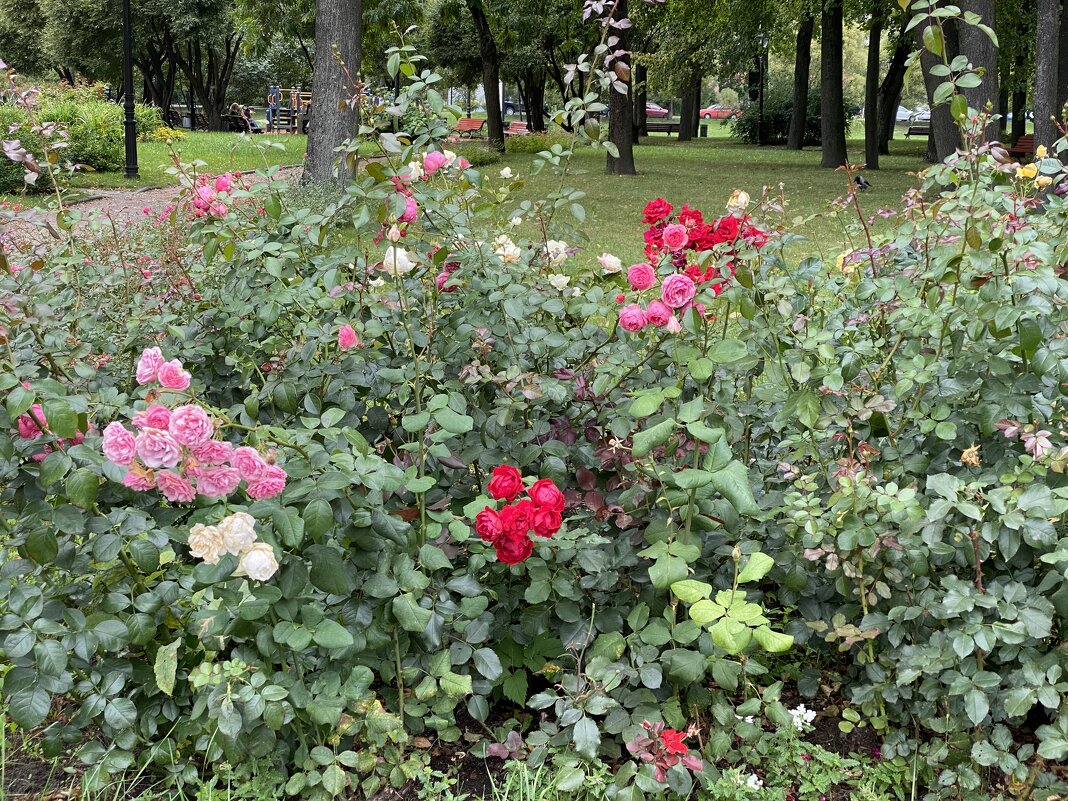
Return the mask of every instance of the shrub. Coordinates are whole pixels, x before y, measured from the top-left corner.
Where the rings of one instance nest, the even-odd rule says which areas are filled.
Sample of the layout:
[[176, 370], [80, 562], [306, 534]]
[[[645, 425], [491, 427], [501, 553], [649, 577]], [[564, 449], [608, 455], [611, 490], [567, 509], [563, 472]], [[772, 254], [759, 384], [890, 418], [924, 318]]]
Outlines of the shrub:
[[[43, 158], [43, 147], [45, 143], [41, 136], [33, 132], [28, 124], [26, 115], [23, 110], [12, 105], [0, 105], [0, 130], [5, 140], [16, 139], [21, 142], [22, 147], [39, 159]], [[47, 171], [42, 171], [36, 183], [27, 185], [25, 181], [25, 170], [22, 165], [5, 157], [0, 152], [0, 193], [20, 193], [24, 191], [35, 193], [50, 191], [52, 187]], [[63, 150], [58, 152], [62, 159]], [[18, 126], [15, 130], [11, 130], [14, 126]]]
[[40, 105], [37, 113], [41, 120], [61, 123], [69, 133], [68, 146], [61, 155], [62, 159], [77, 164], [83, 164], [96, 171], [113, 171], [121, 169], [124, 163], [123, 136], [123, 111], [120, 105], [99, 100], [63, 98]]
[[[773, 82], [766, 91], [764, 114], [764, 138], [766, 144], [785, 144], [788, 137], [793, 108], [793, 87], [784, 82]], [[822, 139], [821, 122], [820, 89], [816, 86], [809, 89], [803, 145], [819, 145]], [[760, 118], [758, 104], [752, 103], [745, 107], [739, 115], [730, 122], [733, 137], [749, 144], [757, 144], [757, 126]], [[857, 113], [856, 106], [846, 103], [844, 110], [847, 131]]]
[[506, 153], [523, 153], [532, 154], [550, 150], [554, 144], [566, 146], [570, 140], [567, 135], [559, 132], [549, 132], [545, 133], [534, 133], [518, 136], [511, 136], [506, 138]]
[[135, 116], [137, 136], [140, 141], [163, 141], [174, 136], [163, 136], [159, 132], [164, 126], [162, 111], [158, 106], [138, 102], [135, 106]]
[[473, 167], [479, 167], [491, 165], [501, 161], [501, 154], [497, 151], [487, 147], [475, 144], [456, 143], [450, 147], [460, 156], [466, 158]]

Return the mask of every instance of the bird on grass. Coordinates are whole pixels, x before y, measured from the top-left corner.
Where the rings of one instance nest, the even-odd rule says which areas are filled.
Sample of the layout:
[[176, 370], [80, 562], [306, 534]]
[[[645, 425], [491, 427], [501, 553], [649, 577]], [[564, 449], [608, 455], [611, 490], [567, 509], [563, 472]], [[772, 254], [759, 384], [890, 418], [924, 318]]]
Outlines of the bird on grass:
[[865, 191], [869, 189], [872, 185], [861, 175], [854, 176], [854, 182], [857, 186], [860, 191]]

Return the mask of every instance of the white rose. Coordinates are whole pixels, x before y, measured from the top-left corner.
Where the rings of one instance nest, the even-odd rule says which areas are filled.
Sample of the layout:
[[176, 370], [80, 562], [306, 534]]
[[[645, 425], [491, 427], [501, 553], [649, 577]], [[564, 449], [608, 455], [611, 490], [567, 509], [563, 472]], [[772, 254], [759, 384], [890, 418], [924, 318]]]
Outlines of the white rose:
[[549, 282], [555, 289], [562, 292], [566, 291], [570, 280], [569, 276], [561, 274], [553, 274], [547, 277]]
[[272, 548], [268, 543], [256, 542], [241, 555], [238, 566], [234, 573], [235, 576], [246, 576], [257, 581], [268, 581], [277, 571], [279, 567]]
[[406, 167], [407, 172], [407, 176], [410, 180], [415, 181], [420, 180], [424, 174], [424, 170], [421, 162], [417, 160], [408, 163]]
[[382, 288], [385, 284], [384, 279], [379, 278], [375, 278], [368, 281], [368, 286], [375, 288]]
[[217, 564], [225, 550], [223, 536], [218, 527], [196, 524], [191, 528], [188, 539], [188, 545], [191, 556], [201, 559], [208, 564]]
[[551, 266], [559, 266], [568, 258], [568, 247], [566, 242], [554, 240], [548, 240], [546, 243], [546, 256]]
[[743, 190], [734, 190], [728, 201], [727, 206], [728, 210], [734, 214], [740, 215], [745, 212], [750, 203], [750, 196]]
[[504, 179], [511, 179], [513, 176], [512, 168], [508, 167], [504, 167], [500, 172], [500, 177]]
[[754, 774], [750, 774], [747, 778], [745, 783], [748, 788], [755, 789], [759, 789], [763, 787], [763, 782], [758, 776]]
[[518, 216], [511, 218], [510, 223], [513, 227], [517, 227], [522, 224], [522, 217]]
[[495, 241], [495, 252], [501, 259], [505, 263], [519, 263], [521, 256], [521, 251], [507, 235], [499, 235]]
[[404, 275], [411, 272], [415, 266], [410, 259], [406, 249], [391, 246], [386, 249], [383, 257], [382, 270], [395, 277]]
[[457, 155], [453, 152], [446, 149], [447, 150], [443, 150], [443, 154], [446, 158], [446, 162], [447, 166], [452, 166], [457, 159]]
[[605, 252], [600, 255], [598, 261], [605, 274], [612, 274], [620, 272], [622, 268], [621, 260], [617, 257], [609, 253]]
[[239, 555], [250, 548], [258, 540], [254, 527], [256, 519], [244, 512], [237, 512], [223, 519], [217, 526], [222, 536], [223, 547], [226, 552], [235, 555]]

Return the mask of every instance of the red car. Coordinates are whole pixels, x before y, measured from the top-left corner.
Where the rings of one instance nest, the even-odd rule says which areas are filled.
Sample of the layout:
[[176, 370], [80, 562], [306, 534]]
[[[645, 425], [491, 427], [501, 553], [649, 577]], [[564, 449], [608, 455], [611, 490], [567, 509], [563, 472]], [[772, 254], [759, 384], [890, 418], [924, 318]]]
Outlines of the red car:
[[666, 118], [670, 116], [670, 111], [652, 102], [646, 102], [646, 117], [651, 118]]
[[719, 104], [715, 104], [699, 110], [699, 116], [703, 119], [727, 119], [736, 116], [738, 112], [735, 110]]

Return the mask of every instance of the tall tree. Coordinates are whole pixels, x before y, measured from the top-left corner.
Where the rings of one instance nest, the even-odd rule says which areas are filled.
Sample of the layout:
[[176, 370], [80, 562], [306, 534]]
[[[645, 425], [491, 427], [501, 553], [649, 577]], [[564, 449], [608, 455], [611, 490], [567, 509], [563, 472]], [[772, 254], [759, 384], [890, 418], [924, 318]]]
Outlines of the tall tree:
[[232, 28], [222, 33], [200, 33], [189, 40], [187, 49], [180, 45], [172, 51], [172, 56], [185, 75], [202, 106], [209, 129], [218, 132], [222, 127], [222, 117], [227, 105], [227, 91], [235, 62], [238, 55], [242, 36], [237, 30]]
[[1035, 55], [1034, 96], [1034, 140], [1036, 145], [1052, 146], [1058, 137], [1054, 118], [1061, 111], [1057, 107], [1057, 73], [1059, 58], [1060, 0], [1037, 0], [1038, 13]]
[[879, 110], [879, 78], [881, 71], [882, 35], [884, 21], [883, 16], [883, 4], [878, 0], [872, 0], [865, 82], [865, 110], [864, 117], [865, 139], [865, 162], [868, 169], [879, 170], [880, 119]]
[[786, 148], [792, 150], [802, 150], [806, 126], [811, 66], [811, 46], [815, 23], [811, 11], [806, 8], [799, 24], [796, 39], [794, 74], [793, 105]]
[[[631, 37], [629, 25], [621, 29], [615, 28], [619, 41], [616, 46], [619, 50], [627, 51], [628, 55], [615, 61], [609, 68], [615, 73], [614, 85], [610, 88], [609, 111], [609, 138], [618, 151], [618, 156], [608, 155], [606, 159], [606, 173], [620, 175], [636, 175], [633, 150], [634, 140], [633, 111], [632, 107], [630, 58], [629, 54]], [[625, 20], [628, 15], [628, 0], [618, 0], [613, 13], [613, 20]]]
[[479, 50], [482, 58], [482, 73], [485, 96], [485, 105], [488, 119], [487, 130], [490, 144], [502, 152], [504, 148], [503, 122], [500, 93], [500, 60], [495, 38], [481, 0], [465, 0], [478, 37]]
[[[998, 53], [996, 45], [987, 33], [975, 25], [966, 24], [959, 26], [959, 39], [960, 51], [982, 75], [979, 85], [964, 89], [969, 106], [976, 109], [981, 113], [988, 109], [996, 113], [998, 100]], [[983, 24], [992, 28], [995, 24], [994, 0], [966, 0], [960, 4], [964, 12], [978, 14]], [[985, 132], [985, 139], [992, 140], [999, 138], [1000, 125], [996, 121], [989, 123]]]
[[1058, 41], [1058, 61], [1056, 106], [1061, 112], [1068, 101], [1068, 4], [1064, 4], [1061, 10]]
[[357, 123], [355, 106], [347, 101], [352, 90], [337, 58], [344, 64], [353, 80], [359, 74], [362, 54], [362, 0], [316, 0], [315, 31], [315, 49], [313, 75], [313, 103], [304, 173], [304, 182], [329, 183], [339, 179], [343, 184], [352, 171], [352, 167], [344, 161], [338, 166], [335, 179], [336, 148], [355, 134]]
[[678, 136], [678, 142], [690, 141], [696, 136], [699, 117], [702, 82], [702, 78], [698, 72], [690, 75], [681, 88], [680, 94], [682, 100], [680, 112], [680, 124]]
[[823, 0], [821, 27], [821, 107], [822, 167], [835, 168], [843, 165], [847, 159], [844, 100], [843, 71], [843, 0]]
[[911, 50], [908, 36], [899, 30], [894, 51], [889, 63], [885, 77], [879, 87], [878, 98], [879, 130], [879, 154], [889, 155], [889, 142], [893, 135], [896, 123], [897, 109], [900, 103], [907, 67], [907, 63]]

